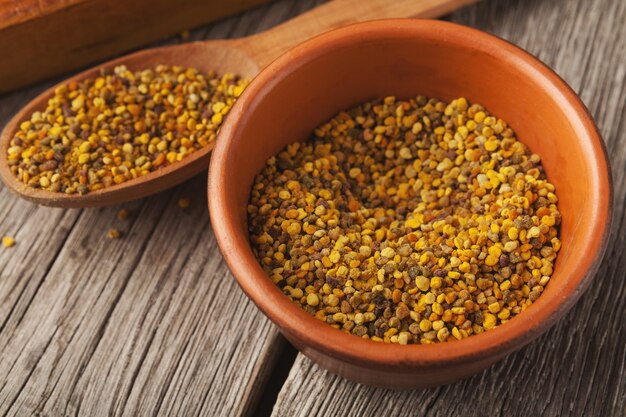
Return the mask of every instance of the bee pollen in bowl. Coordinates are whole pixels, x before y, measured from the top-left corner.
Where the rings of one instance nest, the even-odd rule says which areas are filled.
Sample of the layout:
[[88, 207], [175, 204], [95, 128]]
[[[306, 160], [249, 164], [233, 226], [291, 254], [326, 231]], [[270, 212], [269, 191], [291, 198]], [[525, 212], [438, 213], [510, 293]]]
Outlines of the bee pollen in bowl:
[[554, 186], [546, 179], [540, 159], [520, 142], [506, 122], [489, 114], [484, 108], [461, 97], [448, 103], [423, 96], [404, 101], [391, 97], [371, 101], [339, 114], [317, 128], [307, 142], [292, 144], [267, 161], [261, 173], [256, 176], [248, 207], [249, 231], [254, 253], [275, 284], [305, 311], [334, 327], [363, 338], [399, 344], [432, 343], [465, 338], [503, 324], [526, 309], [540, 296], [551, 277], [559, 246], [558, 230], [561, 220]]

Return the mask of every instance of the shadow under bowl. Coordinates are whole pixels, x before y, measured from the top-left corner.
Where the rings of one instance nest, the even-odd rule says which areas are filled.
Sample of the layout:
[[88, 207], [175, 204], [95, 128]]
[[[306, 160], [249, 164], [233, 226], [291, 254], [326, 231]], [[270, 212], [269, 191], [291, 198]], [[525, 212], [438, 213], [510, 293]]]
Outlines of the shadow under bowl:
[[[246, 293], [300, 351], [327, 369], [349, 379], [371, 385], [400, 388], [429, 387], [453, 382], [479, 372], [508, 354], [523, 347], [548, 329], [571, 308], [589, 284], [601, 261], [607, 242], [611, 216], [612, 196], [610, 172], [603, 143], [589, 114], [575, 93], [552, 71], [528, 53], [497, 37], [466, 27], [439, 21], [417, 20], [383, 20], [354, 25], [326, 33], [294, 48], [262, 71], [236, 103], [223, 127], [210, 164], [208, 195], [212, 225], [221, 250], [235, 278]], [[463, 96], [471, 102], [482, 104], [494, 115], [508, 122], [522, 142], [541, 157], [548, 178], [556, 187], [562, 219], [561, 234], [562, 245], [552, 278], [541, 297], [525, 311], [500, 327], [463, 340], [431, 345], [392, 345], [365, 340], [335, 329], [311, 316], [294, 304], [272, 283], [256, 260], [248, 241], [246, 207], [254, 177], [263, 167], [266, 160], [290, 143], [306, 139], [314, 128], [340, 111], [370, 99], [390, 95], [406, 98], [422, 95], [448, 100]]]

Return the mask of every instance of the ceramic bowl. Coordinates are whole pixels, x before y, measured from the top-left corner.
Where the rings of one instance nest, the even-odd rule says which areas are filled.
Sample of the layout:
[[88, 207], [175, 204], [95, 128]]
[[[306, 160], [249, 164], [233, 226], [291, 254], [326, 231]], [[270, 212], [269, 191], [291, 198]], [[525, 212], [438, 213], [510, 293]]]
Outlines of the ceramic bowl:
[[[497, 37], [469, 28], [445, 22], [424, 20], [384, 20], [359, 24], [332, 31], [308, 41], [285, 54], [260, 73], [235, 105], [223, 127], [211, 161], [209, 176], [208, 199], [214, 233], [230, 270], [244, 291], [300, 351], [323, 367], [346, 378], [370, 385], [400, 388], [429, 387], [453, 382], [479, 372], [503, 357], [531, 342], [551, 327], [570, 309], [590, 283], [600, 263], [607, 243], [612, 205], [610, 172], [602, 140], [583, 103], [558, 75], [525, 51]], [[524, 312], [497, 328], [459, 341], [428, 345], [394, 345], [369, 341], [337, 330], [307, 314], [288, 299], [271, 281], [257, 262], [249, 245], [246, 221], [246, 207], [253, 178], [262, 168], [267, 158], [277, 153], [287, 144], [306, 139], [314, 128], [340, 111], [372, 98], [390, 95], [408, 99], [419, 94], [449, 100], [461, 96], [483, 105], [493, 114], [509, 122], [520, 140], [541, 157], [548, 179], [556, 186], [562, 218], [561, 235], [562, 245], [551, 281], [540, 298]]]

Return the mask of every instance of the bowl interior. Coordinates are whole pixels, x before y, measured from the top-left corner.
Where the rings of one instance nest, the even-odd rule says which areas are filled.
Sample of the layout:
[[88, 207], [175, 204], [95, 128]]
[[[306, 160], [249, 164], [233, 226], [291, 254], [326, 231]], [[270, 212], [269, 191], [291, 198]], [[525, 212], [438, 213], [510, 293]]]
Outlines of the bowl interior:
[[[520, 140], [541, 157], [549, 180], [555, 184], [563, 218], [561, 230], [562, 246], [552, 280], [543, 295], [531, 308], [505, 325], [477, 338], [510, 326], [521, 317], [529, 319], [525, 324], [518, 324], [520, 332], [541, 327], [539, 322], [550, 317], [553, 322], [563, 304], [571, 306], [584, 287], [598, 253], [602, 251], [610, 200], [610, 181], [601, 141], [582, 104], [557, 76], [529, 55], [504, 41], [480, 32], [441, 22], [389, 21], [356, 26], [317, 38], [292, 51], [264, 71], [251, 85], [232, 112], [223, 130], [211, 168], [210, 181], [226, 192], [210, 196], [223, 213], [232, 213], [231, 234], [221, 248], [236, 276], [246, 268], [249, 276], [258, 276], [261, 267], [255, 265], [249, 247], [237, 247], [247, 235], [245, 208], [254, 176], [263, 168], [266, 159], [290, 143], [306, 139], [313, 128], [340, 111], [372, 98], [393, 95], [402, 98], [425, 95], [447, 100], [463, 96], [470, 101], [484, 105], [492, 114], [505, 120], [512, 126]], [[238, 250], [236, 261], [227, 253], [233, 249]]]

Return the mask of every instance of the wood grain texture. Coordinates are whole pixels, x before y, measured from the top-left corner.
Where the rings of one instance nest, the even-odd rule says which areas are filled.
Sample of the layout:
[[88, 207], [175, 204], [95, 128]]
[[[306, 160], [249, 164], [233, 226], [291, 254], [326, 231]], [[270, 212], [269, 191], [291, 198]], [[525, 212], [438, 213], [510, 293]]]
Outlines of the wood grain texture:
[[[123, 222], [115, 219], [116, 208], [78, 212], [41, 208], [26, 210], [24, 223], [16, 235], [18, 243], [12, 256], [23, 256], [16, 251], [32, 252], [35, 258], [22, 263], [6, 262], [1, 277], [4, 284], [19, 277], [13, 289], [3, 285], [2, 306], [14, 306], [6, 315], [0, 339], [1, 362], [0, 373], [0, 415], [17, 416], [39, 412], [43, 415], [177, 415], [183, 410], [198, 415], [243, 415], [255, 402], [256, 385], [262, 382], [281, 348], [281, 341], [267, 320], [261, 316], [235, 285], [220, 257], [208, 223], [203, 195], [205, 181], [200, 177], [176, 191], [131, 205], [134, 220]], [[184, 195], [194, 198], [193, 208], [185, 213], [176, 205], [177, 198]], [[108, 227], [120, 227], [127, 237], [111, 242], [105, 237]], [[28, 265], [40, 266], [44, 273], [29, 270]], [[51, 258], [58, 251], [53, 260], [41, 259], [42, 249]], [[54, 239], [36, 239], [49, 234]]]
[[[216, 246], [206, 210], [206, 180], [203, 175], [174, 190], [126, 205], [133, 214], [126, 222], [116, 218], [117, 207], [89, 210], [64, 210], [39, 207], [16, 198], [0, 185], [0, 235], [14, 236], [17, 243], [11, 249], [0, 248], [0, 416], [166, 416], [170, 415], [229, 416], [255, 415], [255, 406], [274, 363], [286, 345], [275, 329], [246, 298], [230, 275]], [[286, 0], [193, 32], [192, 39], [247, 35], [274, 25], [315, 5], [315, 0], [296, 5]], [[0, 98], [0, 124], [4, 123], [21, 106], [47, 85], [41, 85]], [[125, 237], [110, 241], [105, 234], [112, 227], [121, 229]], [[183, 196], [192, 197], [192, 208], [182, 211], [176, 201]]]
[[488, 0], [453, 15], [450, 20], [487, 30], [513, 42], [532, 52], [558, 72], [581, 96], [595, 118], [606, 142], [612, 165], [615, 190], [615, 212], [611, 243], [602, 266], [590, 289], [567, 316], [543, 337], [479, 375], [452, 385], [422, 391], [393, 391], [362, 386], [342, 379], [323, 370], [299, 354], [274, 408], [273, 416], [363, 416], [533, 416], [626, 416], [626, 276], [626, 103], [626, 2], [609, 0], [527, 1]]

